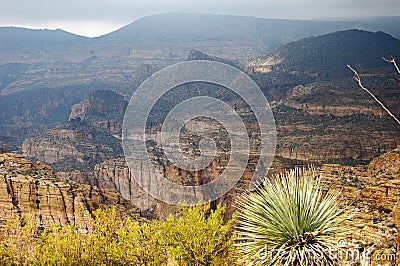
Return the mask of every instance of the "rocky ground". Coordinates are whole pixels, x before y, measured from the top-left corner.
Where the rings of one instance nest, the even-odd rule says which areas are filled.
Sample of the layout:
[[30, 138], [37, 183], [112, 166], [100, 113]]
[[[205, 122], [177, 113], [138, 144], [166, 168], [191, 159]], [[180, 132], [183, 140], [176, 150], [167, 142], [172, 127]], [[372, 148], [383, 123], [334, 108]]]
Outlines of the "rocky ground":
[[[350, 214], [349, 223], [351, 227], [351, 232], [348, 237], [346, 247], [350, 249], [357, 250], [362, 254], [365, 250], [373, 260], [372, 265], [397, 265], [395, 259], [395, 254], [399, 252], [399, 240], [398, 233], [400, 230], [398, 201], [400, 193], [400, 147], [397, 148], [373, 159], [368, 165], [354, 166], [344, 166], [336, 164], [327, 164], [323, 165], [318, 169], [322, 177], [323, 187], [327, 189], [333, 189], [342, 191], [346, 207]], [[388, 259], [380, 261], [377, 259], [385, 257]]]

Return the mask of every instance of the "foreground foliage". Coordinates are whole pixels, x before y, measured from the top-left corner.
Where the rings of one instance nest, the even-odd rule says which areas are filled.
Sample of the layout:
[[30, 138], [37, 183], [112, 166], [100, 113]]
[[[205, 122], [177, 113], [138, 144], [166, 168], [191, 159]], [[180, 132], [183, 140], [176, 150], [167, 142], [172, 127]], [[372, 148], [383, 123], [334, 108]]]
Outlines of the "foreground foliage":
[[[346, 228], [343, 223], [347, 215], [339, 207], [339, 192], [325, 192], [320, 189], [319, 180], [312, 170], [304, 171], [296, 169], [272, 180], [268, 180], [253, 192], [244, 195], [238, 203], [238, 225], [234, 231], [234, 219], [224, 223], [225, 208], [220, 206], [211, 211], [208, 205], [181, 208], [179, 215], [171, 215], [164, 221], [140, 222], [129, 219], [120, 219], [116, 213], [115, 208], [95, 211], [87, 228], [80, 228], [73, 224], [63, 226], [56, 224], [47, 229], [40, 228], [34, 215], [14, 218], [8, 221], [0, 239], [0, 265], [172, 265], [216, 265], [220, 266], [237, 265], [279, 265], [292, 266], [315, 265], [335, 265], [338, 261], [330, 248], [336, 246], [338, 240]], [[236, 245], [233, 244], [234, 233], [237, 238]]]
[[90, 222], [90, 228], [84, 229], [71, 225], [61, 226], [56, 224], [50, 228], [40, 232], [33, 216], [8, 220], [4, 236], [0, 244], [0, 265], [172, 265], [233, 265], [234, 261], [231, 234], [233, 227], [233, 220], [226, 223], [222, 220], [226, 209], [220, 206], [214, 211], [210, 211], [204, 205], [181, 209], [180, 215], [168, 217], [165, 222], [155, 221], [148, 223], [142, 223], [128, 219], [119, 219], [116, 214], [115, 209], [103, 210], [97, 210]]
[[204, 207], [199, 206], [196, 208], [182, 209], [183, 215], [178, 218], [171, 216], [162, 225], [165, 243], [169, 255], [173, 261], [178, 265], [233, 265], [234, 261], [233, 255], [234, 251], [232, 245], [232, 235], [234, 220], [223, 223], [223, 217], [225, 212], [224, 208], [218, 207], [217, 210], [208, 214]]
[[337, 246], [337, 241], [346, 230], [344, 223], [346, 215], [339, 206], [340, 192], [329, 192], [325, 194], [319, 187], [319, 178], [315, 176], [313, 170], [303, 171], [296, 169], [271, 180], [266, 180], [263, 185], [255, 191], [247, 194], [238, 202], [239, 207], [238, 224], [236, 231], [238, 235], [238, 246], [245, 262], [252, 265], [286, 265], [290, 266], [299, 265], [334, 265], [338, 263], [337, 258], [331, 251]]

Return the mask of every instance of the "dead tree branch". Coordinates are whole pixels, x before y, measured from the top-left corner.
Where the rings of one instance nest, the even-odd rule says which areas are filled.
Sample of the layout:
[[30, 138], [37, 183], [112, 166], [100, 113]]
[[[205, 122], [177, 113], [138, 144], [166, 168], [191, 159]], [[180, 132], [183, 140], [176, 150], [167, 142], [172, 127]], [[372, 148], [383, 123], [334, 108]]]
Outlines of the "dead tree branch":
[[394, 57], [391, 55], [390, 54], [390, 59], [388, 59], [384, 57], [383, 56], [383, 60], [385, 60], [385, 61], [393, 64], [399, 74], [400, 74], [400, 70], [396, 62]]
[[[379, 103], [384, 110], [400, 125], [400, 122], [398, 118], [390, 112], [390, 111], [378, 98], [366, 88], [365, 88], [357, 71], [347, 64], [347, 67], [351, 70], [353, 71], [355, 80], [358, 82], [359, 87], [363, 89], [365, 91], [378, 103]], [[392, 58], [394, 62], [394, 58], [392, 56]], [[396, 65], [395, 65], [396, 67], [398, 66]], [[389, 62], [391, 62], [390, 60]]]

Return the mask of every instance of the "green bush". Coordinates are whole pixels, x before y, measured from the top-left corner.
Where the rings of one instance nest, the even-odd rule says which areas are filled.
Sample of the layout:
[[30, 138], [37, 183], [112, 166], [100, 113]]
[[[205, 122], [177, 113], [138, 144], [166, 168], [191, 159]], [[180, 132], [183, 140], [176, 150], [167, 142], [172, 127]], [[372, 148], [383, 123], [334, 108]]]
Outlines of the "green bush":
[[164, 250], [160, 243], [161, 228], [158, 222], [138, 224], [140, 223], [129, 219], [123, 220], [119, 220], [114, 208], [106, 210], [97, 210], [94, 214], [95, 218], [91, 219], [89, 228], [86, 230], [79, 229], [73, 225], [63, 226], [56, 225], [42, 235], [38, 243], [38, 252], [35, 263], [38, 265], [163, 265], [163, 262], [167, 260]]
[[38, 226], [35, 222], [36, 218], [33, 214], [22, 217], [16, 216], [8, 220], [6, 224], [5, 231], [3, 237], [0, 242], [0, 265], [29, 265], [33, 259], [36, 253], [36, 247], [35, 243], [37, 239], [37, 230]]
[[207, 208], [201, 205], [180, 210], [182, 214], [177, 218], [171, 215], [167, 219], [162, 225], [163, 237], [168, 254], [173, 263], [177, 265], [234, 265], [234, 250], [232, 246], [232, 235], [234, 220], [224, 223], [223, 218], [226, 208], [219, 206], [215, 211], [211, 211], [207, 218]]
[[13, 219], [8, 222], [4, 233], [4, 237], [0, 243], [0, 265], [136, 265], [233, 265], [232, 235], [233, 221], [224, 223], [223, 218], [226, 209], [219, 206], [216, 211], [208, 212], [208, 208], [204, 206], [196, 206], [183, 209], [178, 217], [171, 216], [164, 222], [156, 221], [139, 223], [130, 219], [119, 219], [115, 209], [101, 210], [94, 212], [88, 228], [82, 229], [72, 224], [63, 226], [56, 224], [45, 230], [39, 235], [34, 215]]

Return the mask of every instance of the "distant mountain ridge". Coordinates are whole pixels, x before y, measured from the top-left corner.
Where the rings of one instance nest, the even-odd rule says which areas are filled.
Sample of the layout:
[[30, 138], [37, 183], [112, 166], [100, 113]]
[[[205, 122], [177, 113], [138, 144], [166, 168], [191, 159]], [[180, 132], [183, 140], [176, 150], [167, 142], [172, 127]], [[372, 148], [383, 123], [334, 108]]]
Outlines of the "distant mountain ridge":
[[12, 27], [0, 27], [0, 65], [6, 63], [65, 61], [77, 62], [85, 59], [92, 54], [109, 57], [119, 56], [120, 57], [133, 56], [144, 50], [158, 50], [168, 57], [183, 59], [191, 49], [196, 49], [222, 57], [233, 59], [242, 59], [261, 55], [272, 51], [285, 44], [305, 38], [348, 29], [378, 30], [399, 33], [396, 26], [388, 23], [393, 20], [376, 19], [364, 22], [352, 21], [295, 20], [281, 19], [269, 19], [229, 15], [193, 14], [159, 14], [141, 18], [111, 33], [95, 38], [87, 38], [60, 30], [35, 30]]
[[200, 41], [203, 40], [224, 38], [232, 40], [238, 38], [249, 40], [256, 38], [265, 41], [272, 37], [278, 37], [283, 39], [286, 34], [286, 42], [305, 38], [305, 35], [313, 36], [322, 35], [331, 32], [349, 29], [363, 29], [373, 31], [383, 31], [400, 38], [400, 28], [397, 26], [400, 21], [400, 16], [386, 17], [373, 17], [349, 19], [327, 20], [322, 19], [314, 20], [279, 19], [261, 18], [245, 16], [233, 15], [199, 14], [181, 13], [167, 13], [147, 16], [141, 18], [115, 31], [99, 37], [101, 39], [140, 40], [175, 40], [183, 37], [189, 39], [196, 38]]
[[249, 62], [248, 64], [271, 69], [278, 69], [298, 73], [307, 73], [321, 79], [348, 76], [352, 74], [346, 67], [346, 63], [358, 68], [372, 68], [387, 67], [388, 65], [381, 57], [392, 55], [396, 58], [400, 58], [400, 40], [384, 32], [372, 32], [360, 30], [347, 30], [345, 31], [340, 31], [316, 37], [312, 37], [289, 43], [281, 47], [274, 52]]
[[49, 46], [55, 46], [64, 47], [70, 45], [79, 44], [83, 42], [88, 41], [90, 38], [85, 37], [76, 35], [60, 29], [54, 30], [42, 29], [44, 30], [35, 29], [31, 29], [16, 27], [0, 27], [0, 40], [2, 40], [0, 43], [0, 49], [41, 49], [45, 48]]
[[300, 39], [308, 36], [319, 35], [330, 32], [345, 29], [363, 27], [362, 23], [354, 22], [328, 21], [296, 20], [280, 19], [267, 19], [243, 16], [225, 15], [199, 14], [159, 14], [141, 18], [115, 31], [100, 37], [100, 39], [108, 40], [133, 41], [191, 41], [251, 41], [256, 43], [261, 51], [267, 51], [276, 48], [284, 43]]

